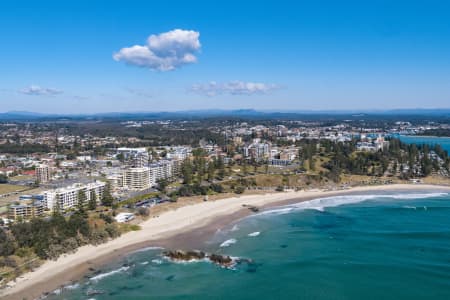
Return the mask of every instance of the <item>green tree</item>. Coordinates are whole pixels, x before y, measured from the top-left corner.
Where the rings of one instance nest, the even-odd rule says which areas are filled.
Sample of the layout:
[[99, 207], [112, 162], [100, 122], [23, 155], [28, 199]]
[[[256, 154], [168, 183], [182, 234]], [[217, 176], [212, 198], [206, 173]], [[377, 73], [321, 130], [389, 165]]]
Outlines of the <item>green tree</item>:
[[97, 196], [95, 192], [96, 191], [91, 191], [90, 196], [89, 202], [88, 205], [89, 210], [95, 210], [97, 206]]
[[85, 209], [87, 197], [85, 191], [83, 190], [79, 190], [78, 193], [78, 204], [77, 202], [78, 211], [83, 214], [85, 213]]
[[164, 193], [166, 192], [166, 189], [168, 185], [168, 183], [166, 179], [159, 179], [157, 182], [158, 186], [157, 187], [158, 190]]
[[111, 207], [113, 205], [114, 199], [112, 195], [111, 194], [111, 188], [109, 183], [107, 183], [105, 187], [105, 188], [101, 202], [103, 203], [101, 204], [105, 206], [109, 206]]
[[121, 161], [119, 162], [124, 162], [125, 158], [123, 153], [120, 153], [116, 155], [117, 160]]
[[247, 161], [245, 158], [242, 163], [242, 169], [243, 175], [247, 175], [248, 171], [248, 166]]
[[183, 178], [183, 182], [186, 184], [190, 184], [192, 183], [193, 175], [193, 168], [191, 163], [189, 159], [186, 159], [182, 164], [181, 169], [181, 173]]
[[208, 177], [208, 181], [210, 181], [210, 182], [214, 179], [215, 173], [215, 167], [213, 162], [209, 162], [208, 165], [207, 171]]
[[8, 183], [8, 177], [6, 175], [2, 174], [0, 174], [0, 184]]

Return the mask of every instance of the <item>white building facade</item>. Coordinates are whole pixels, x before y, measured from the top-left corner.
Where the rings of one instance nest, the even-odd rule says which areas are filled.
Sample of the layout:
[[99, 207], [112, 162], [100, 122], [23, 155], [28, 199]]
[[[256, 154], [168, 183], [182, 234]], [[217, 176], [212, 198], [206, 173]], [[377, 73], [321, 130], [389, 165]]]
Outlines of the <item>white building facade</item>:
[[43, 193], [44, 198], [43, 203], [46, 209], [53, 210], [57, 207], [63, 211], [74, 207], [78, 205], [78, 196], [80, 191], [84, 192], [86, 196], [86, 203], [91, 200], [92, 195], [94, 192], [98, 203], [102, 199], [106, 184], [104, 182], [96, 181], [91, 183], [85, 184], [77, 183], [70, 186], [65, 187], [47, 191]]

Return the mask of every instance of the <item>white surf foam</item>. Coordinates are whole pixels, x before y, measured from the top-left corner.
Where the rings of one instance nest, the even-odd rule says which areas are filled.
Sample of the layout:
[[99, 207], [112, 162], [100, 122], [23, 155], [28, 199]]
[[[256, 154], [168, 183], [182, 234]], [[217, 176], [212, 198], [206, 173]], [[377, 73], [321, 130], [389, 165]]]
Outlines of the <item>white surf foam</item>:
[[65, 289], [71, 290], [76, 289], [80, 287], [80, 284], [78, 283], [73, 283], [75, 284], [65, 285], [64, 288]]
[[253, 232], [247, 235], [250, 237], [255, 237], [260, 235], [260, 232], [256, 231], [258, 232]]
[[62, 289], [60, 288], [56, 289], [51, 293], [55, 295], [60, 295], [62, 291]]
[[159, 265], [163, 263], [163, 261], [159, 259], [153, 259], [151, 262], [155, 264], [158, 264]]
[[185, 264], [190, 264], [202, 262], [210, 262], [210, 261], [207, 257], [200, 259], [183, 260], [171, 259], [167, 257], [165, 257], [167, 260], [173, 263], [187, 265]]
[[113, 270], [109, 272], [100, 274], [95, 276], [91, 278], [89, 279], [93, 281], [98, 281], [102, 279], [118, 273], [126, 271], [131, 267], [125, 266], [124, 266], [114, 270]]
[[441, 192], [437, 192], [435, 193], [413, 193], [399, 194], [387, 195], [383, 195], [383, 197], [398, 199], [421, 199], [437, 197], [441, 197], [449, 195], [448, 193]]
[[220, 247], [227, 247], [231, 246], [231, 245], [236, 243], [238, 241], [235, 239], [229, 239], [220, 244]]
[[236, 225], [234, 225], [231, 229], [230, 231], [233, 232], [240, 230], [238, 229], [240, 228]]
[[431, 193], [420, 193], [390, 194], [379, 194], [357, 195], [334, 196], [334, 197], [319, 198], [290, 205], [280, 207], [262, 212], [255, 215], [277, 215], [290, 213], [297, 210], [302, 210], [311, 209], [323, 211], [327, 207], [334, 207], [342, 205], [349, 204], [359, 203], [364, 201], [382, 198], [401, 199], [409, 200], [412, 199], [421, 199], [439, 197], [447, 196], [450, 194], [441, 192], [437, 193], [429, 192]]
[[152, 246], [148, 247], [147, 247], [136, 250], [130, 253], [137, 253], [144, 252], [152, 250], [162, 250], [165, 248], [161, 247]]

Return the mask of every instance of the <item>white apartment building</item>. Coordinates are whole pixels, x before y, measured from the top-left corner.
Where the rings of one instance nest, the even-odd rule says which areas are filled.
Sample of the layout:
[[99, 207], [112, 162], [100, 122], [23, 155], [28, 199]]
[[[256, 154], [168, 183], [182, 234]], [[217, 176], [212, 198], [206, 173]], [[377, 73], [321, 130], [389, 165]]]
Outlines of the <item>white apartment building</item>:
[[267, 158], [269, 158], [270, 154], [270, 144], [266, 143], [261, 143], [257, 141], [248, 146], [243, 148], [243, 152], [244, 156], [248, 158], [249, 157], [256, 159], [258, 161]]
[[60, 210], [65, 210], [74, 207], [78, 204], [78, 197], [79, 191], [83, 191], [86, 195], [87, 203], [91, 198], [92, 192], [94, 192], [96, 196], [97, 201], [100, 201], [103, 197], [104, 190], [106, 185], [104, 182], [96, 181], [91, 183], [85, 184], [77, 183], [70, 186], [55, 189], [46, 191], [42, 194], [44, 195], [43, 203], [46, 209], [52, 210], [59, 205]]
[[131, 162], [133, 167], [147, 167], [150, 159], [150, 157], [147, 151], [143, 152], [140, 152], [138, 153], [133, 157]]
[[150, 188], [150, 172], [148, 167], [143, 167], [137, 168], [133, 167], [125, 170], [124, 169], [123, 176], [123, 186], [126, 187], [131, 190], [141, 190], [145, 189]]
[[112, 189], [115, 190], [124, 186], [123, 179], [124, 181], [124, 177], [123, 174], [113, 174], [106, 177], [111, 186]]
[[117, 148], [117, 154], [123, 154], [124, 158], [127, 159], [131, 158], [136, 155], [140, 153], [147, 152], [147, 149], [144, 147], [133, 148], [123, 147], [119, 147], [121, 148]]
[[156, 185], [158, 180], [163, 179], [168, 179], [173, 177], [175, 172], [174, 171], [176, 167], [174, 167], [174, 161], [170, 160], [162, 160], [155, 163], [151, 164], [150, 164], [149, 168], [150, 172], [150, 183], [151, 187]]
[[131, 167], [141, 168], [142, 167], [147, 167], [150, 159], [150, 155], [145, 147], [133, 148], [123, 147], [121, 147], [117, 149], [117, 154], [123, 154], [124, 158], [124, 159], [129, 161]]
[[38, 165], [35, 169], [36, 175], [35, 173], [37, 182], [41, 183], [45, 183], [50, 181], [50, 169], [48, 165], [42, 164], [40, 165]]
[[180, 146], [178, 147], [174, 147], [169, 150], [166, 157], [169, 159], [173, 159], [182, 161], [191, 156], [191, 148]]

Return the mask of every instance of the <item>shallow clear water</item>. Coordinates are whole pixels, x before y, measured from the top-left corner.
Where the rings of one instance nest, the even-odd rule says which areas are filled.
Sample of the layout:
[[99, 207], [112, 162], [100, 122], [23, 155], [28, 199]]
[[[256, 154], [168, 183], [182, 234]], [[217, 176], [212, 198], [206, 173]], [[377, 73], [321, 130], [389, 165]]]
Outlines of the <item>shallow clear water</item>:
[[[173, 263], [161, 257], [161, 249], [148, 249], [130, 254], [125, 261], [108, 266], [93, 278], [82, 280], [77, 286], [62, 290], [59, 295], [51, 295], [51, 299], [309, 299], [450, 299], [450, 197], [448, 193], [426, 191], [420, 192], [331, 197], [273, 209], [244, 219], [223, 229], [200, 247], [211, 252], [252, 259], [253, 263], [243, 263], [232, 270], [218, 267], [207, 262]], [[94, 291], [103, 293], [94, 295]]]

